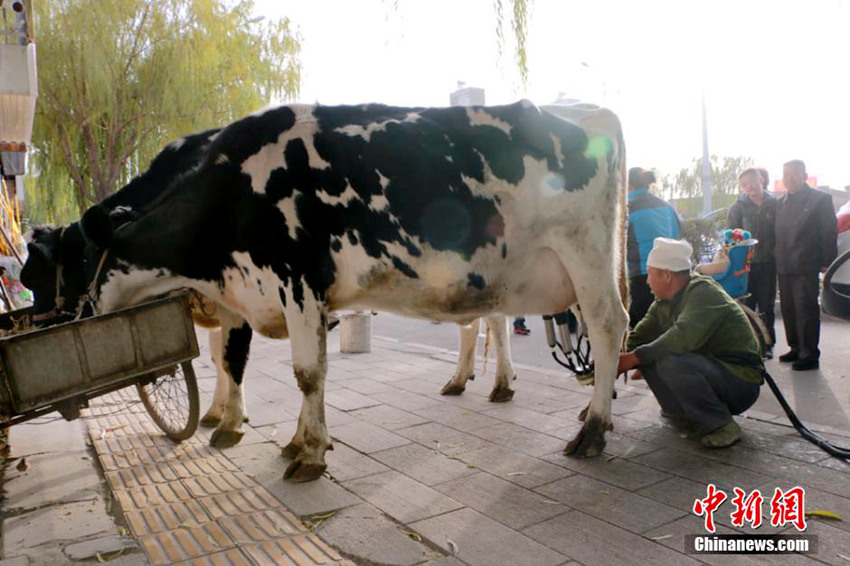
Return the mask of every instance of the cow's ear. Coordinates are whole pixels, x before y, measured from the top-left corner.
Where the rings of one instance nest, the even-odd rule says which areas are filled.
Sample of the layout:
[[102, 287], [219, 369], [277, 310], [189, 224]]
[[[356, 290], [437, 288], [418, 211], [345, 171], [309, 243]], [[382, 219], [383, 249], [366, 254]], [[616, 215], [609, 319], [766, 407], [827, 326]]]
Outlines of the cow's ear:
[[81, 220], [81, 224], [85, 238], [101, 249], [107, 249], [112, 242], [114, 230], [112, 221], [107, 211], [99, 205], [95, 205], [88, 209], [84, 214]]
[[24, 241], [28, 243], [33, 242], [41, 242], [46, 240], [56, 230], [52, 226], [46, 225], [34, 225], [24, 235]]

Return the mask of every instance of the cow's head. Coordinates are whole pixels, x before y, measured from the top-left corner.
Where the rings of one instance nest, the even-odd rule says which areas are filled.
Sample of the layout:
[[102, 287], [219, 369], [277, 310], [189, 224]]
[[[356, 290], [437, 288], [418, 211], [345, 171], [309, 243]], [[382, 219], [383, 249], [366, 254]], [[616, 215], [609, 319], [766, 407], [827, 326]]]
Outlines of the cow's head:
[[169, 284], [174, 280], [166, 267], [144, 268], [144, 261], [138, 261], [150, 243], [134, 238], [134, 231], [144, 224], [144, 217], [130, 210], [119, 208], [110, 210], [102, 205], [95, 205], [87, 210], [80, 221], [81, 231], [85, 243], [82, 255], [83, 276], [86, 288], [84, 299], [91, 299], [98, 313], [109, 312], [134, 305], [148, 298], [166, 293], [177, 287]]
[[35, 227], [28, 237], [28, 258], [21, 272], [21, 283], [32, 291], [34, 296], [33, 312], [35, 324], [48, 325], [69, 320], [76, 316], [81, 301], [87, 289], [84, 264], [85, 241], [78, 222], [68, 226], [56, 228], [45, 226]]

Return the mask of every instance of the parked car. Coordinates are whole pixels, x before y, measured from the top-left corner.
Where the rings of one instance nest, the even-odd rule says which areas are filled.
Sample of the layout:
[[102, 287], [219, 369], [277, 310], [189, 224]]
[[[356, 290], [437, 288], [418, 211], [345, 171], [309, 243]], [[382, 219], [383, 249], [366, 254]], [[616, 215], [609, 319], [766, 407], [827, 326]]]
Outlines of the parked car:
[[[837, 211], [838, 231], [838, 258], [850, 249], [850, 200]], [[846, 262], [843, 266], [840, 267], [833, 277], [833, 282], [842, 293], [850, 296], [850, 262]]]
[[834, 316], [850, 320], [850, 202], [843, 205], [837, 213], [838, 227], [838, 256], [836, 260], [826, 273], [822, 303], [824, 311]]

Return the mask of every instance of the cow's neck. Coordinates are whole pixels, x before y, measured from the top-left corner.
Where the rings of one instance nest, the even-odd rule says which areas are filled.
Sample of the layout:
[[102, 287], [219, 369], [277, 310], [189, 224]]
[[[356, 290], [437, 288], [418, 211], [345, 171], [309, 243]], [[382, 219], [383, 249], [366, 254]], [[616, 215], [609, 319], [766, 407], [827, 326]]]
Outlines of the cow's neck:
[[182, 277], [176, 276], [163, 269], [143, 269], [130, 266], [111, 270], [104, 275], [104, 282], [101, 286], [98, 303], [98, 311], [102, 313], [109, 312], [135, 305], [145, 301], [185, 287], [194, 288], [193, 282]]

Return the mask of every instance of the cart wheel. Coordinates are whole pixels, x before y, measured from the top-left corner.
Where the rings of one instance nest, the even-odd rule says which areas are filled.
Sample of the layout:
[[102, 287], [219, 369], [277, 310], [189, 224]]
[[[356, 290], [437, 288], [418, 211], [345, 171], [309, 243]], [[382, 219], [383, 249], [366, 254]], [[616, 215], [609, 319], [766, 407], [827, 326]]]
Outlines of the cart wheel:
[[152, 420], [171, 440], [180, 441], [190, 438], [196, 431], [199, 420], [199, 396], [196, 379], [191, 363], [187, 361], [175, 367], [170, 371], [145, 384], [140, 383], [136, 385], [140, 398]]

